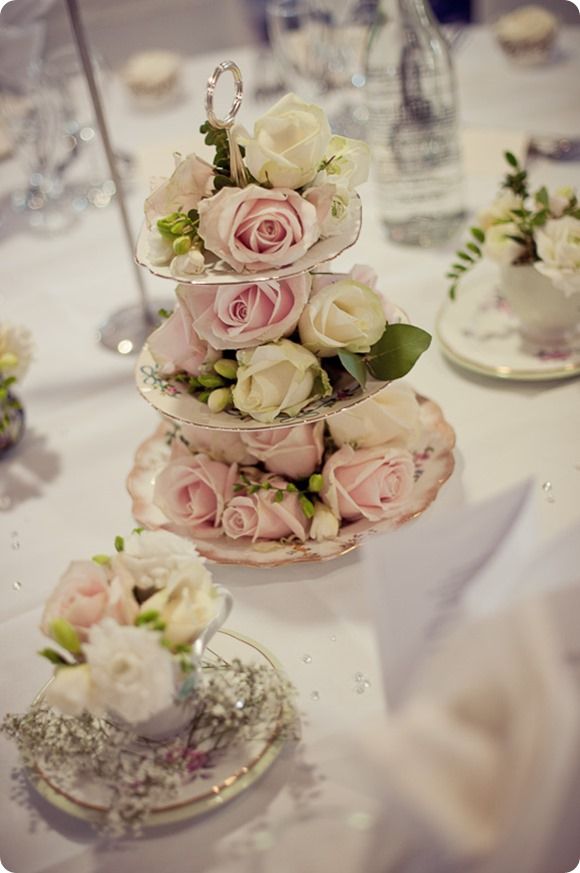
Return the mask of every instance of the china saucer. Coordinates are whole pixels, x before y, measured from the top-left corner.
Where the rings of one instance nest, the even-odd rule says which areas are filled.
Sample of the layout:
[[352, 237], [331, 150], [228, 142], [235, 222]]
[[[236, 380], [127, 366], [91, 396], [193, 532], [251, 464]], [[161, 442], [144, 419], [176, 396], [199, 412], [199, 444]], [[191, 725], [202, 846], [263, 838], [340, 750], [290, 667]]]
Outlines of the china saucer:
[[356, 220], [348, 231], [337, 235], [318, 240], [303, 256], [288, 266], [254, 272], [248, 271], [241, 273], [222, 260], [208, 260], [205, 271], [198, 274], [184, 274], [172, 275], [169, 266], [158, 266], [152, 263], [148, 255], [149, 248], [147, 227], [143, 225], [137, 243], [135, 259], [138, 264], [147, 268], [153, 275], [171, 280], [175, 283], [195, 285], [206, 284], [239, 284], [251, 281], [258, 282], [286, 278], [311, 270], [318, 265], [332, 260], [356, 242], [360, 233], [362, 221], [362, 209], [359, 196], [355, 194], [357, 206]]
[[[227, 747], [217, 758], [214, 765], [204, 775], [185, 782], [179, 790], [179, 794], [164, 802], [160, 801], [149, 814], [146, 826], [157, 826], [195, 818], [220, 807], [252, 786], [276, 760], [287, 740], [277, 724], [273, 723], [260, 737], [250, 741], [246, 739]], [[96, 823], [100, 822], [110, 806], [111, 784], [107, 781], [94, 778], [90, 782], [80, 774], [77, 779], [65, 778], [59, 769], [38, 761], [35, 770], [30, 773], [35, 789], [52, 805], [77, 818]], [[273, 655], [256, 642], [238, 633], [221, 629], [208, 648], [209, 656], [215, 660], [230, 663], [235, 660], [270, 667], [281, 673], [282, 668]], [[139, 746], [140, 755], [147, 754], [147, 749], [159, 747], [159, 742], [150, 746]]]
[[[245, 538], [234, 540], [223, 535], [210, 539], [196, 538], [195, 543], [199, 552], [213, 562], [263, 568], [278, 567], [300, 562], [316, 562], [336, 558], [358, 548], [367, 536], [392, 530], [421, 514], [435, 500], [440, 489], [453, 472], [455, 435], [438, 405], [418, 395], [422, 427], [420, 442], [414, 454], [415, 466], [415, 481], [411, 497], [396, 516], [376, 522], [361, 520], [342, 526], [335, 538], [319, 541], [296, 542], [260, 540], [254, 543]], [[170, 450], [165, 435], [174, 428], [165, 421], [137, 450], [133, 467], [128, 476], [127, 487], [132, 499], [132, 513], [137, 523], [149, 529], [171, 529], [170, 523], [153, 501], [155, 479], [167, 462]]]
[[435, 332], [444, 353], [452, 362], [467, 370], [500, 379], [535, 381], [569, 378], [580, 374], [580, 336], [568, 345], [555, 346], [536, 344], [524, 338], [520, 333], [517, 320], [503, 296], [497, 282], [488, 275], [472, 276], [458, 291], [456, 301], [448, 300], [439, 311]]

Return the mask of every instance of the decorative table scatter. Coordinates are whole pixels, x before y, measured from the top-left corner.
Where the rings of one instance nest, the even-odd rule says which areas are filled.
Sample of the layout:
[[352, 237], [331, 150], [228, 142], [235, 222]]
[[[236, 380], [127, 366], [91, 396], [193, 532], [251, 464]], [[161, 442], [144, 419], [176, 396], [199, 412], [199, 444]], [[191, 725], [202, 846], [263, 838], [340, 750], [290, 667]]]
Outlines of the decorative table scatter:
[[21, 381], [27, 373], [33, 354], [33, 343], [31, 333], [24, 327], [0, 322], [0, 457], [20, 440], [23, 434], [25, 425], [25, 413], [21, 402], [13, 390], [16, 383]]
[[296, 730], [292, 688], [273, 658], [252, 641], [226, 630], [212, 640], [230, 611], [231, 595], [215, 583], [193, 544], [169, 532], [136, 530], [126, 539], [116, 537], [114, 555], [96, 555], [89, 561], [72, 561], [45, 606], [40, 626], [52, 644], [39, 652], [54, 665], [54, 676], [24, 715], [6, 715], [1, 730], [15, 740], [34, 786], [48, 799], [70, 813], [91, 820], [112, 834], [191, 816], [209, 809], [247, 788], [275, 758], [285, 740]]

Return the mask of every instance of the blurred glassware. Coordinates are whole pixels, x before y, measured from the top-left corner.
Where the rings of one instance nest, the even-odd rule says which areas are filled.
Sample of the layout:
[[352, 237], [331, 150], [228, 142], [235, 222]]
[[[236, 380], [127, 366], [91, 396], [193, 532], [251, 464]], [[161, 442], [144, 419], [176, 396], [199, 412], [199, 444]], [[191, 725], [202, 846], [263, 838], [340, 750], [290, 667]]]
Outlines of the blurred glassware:
[[361, 94], [365, 81], [363, 69], [364, 54], [375, 3], [369, 0], [269, 0], [266, 8], [269, 33], [273, 51], [288, 86], [305, 99], [319, 102], [328, 113], [334, 132], [364, 139], [367, 111]]
[[55, 231], [67, 226], [70, 222], [59, 166], [64, 157], [64, 138], [62, 134], [62, 103], [57, 87], [44, 74], [38, 62], [34, 61], [29, 64], [13, 67], [8, 74], [0, 78], [0, 112], [17, 157], [26, 175], [26, 187], [13, 195], [12, 204], [15, 209], [26, 214], [32, 227]]
[[[52, 52], [46, 57], [44, 65], [45, 76], [61, 94], [64, 154], [57, 168], [60, 176], [66, 183], [71, 193], [71, 205], [74, 212], [80, 212], [90, 206], [103, 208], [109, 205], [116, 192], [116, 187], [108, 171], [103, 153], [86, 82], [81, 69], [78, 53], [74, 45], [66, 45]], [[111, 73], [102, 57], [93, 53], [92, 58], [100, 93], [106, 97], [110, 89]], [[130, 169], [132, 162], [128, 155], [117, 155], [123, 178]]]

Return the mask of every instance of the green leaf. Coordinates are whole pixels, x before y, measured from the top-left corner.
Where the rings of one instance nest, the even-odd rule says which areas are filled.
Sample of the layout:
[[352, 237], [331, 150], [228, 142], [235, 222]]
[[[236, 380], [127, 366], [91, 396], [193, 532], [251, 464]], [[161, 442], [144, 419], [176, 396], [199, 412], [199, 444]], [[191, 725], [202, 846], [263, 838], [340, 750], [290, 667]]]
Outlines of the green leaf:
[[118, 535], [115, 538], [114, 542], [114, 546], [117, 552], [121, 552], [124, 551], [124, 539], [122, 536]]
[[92, 557], [93, 562], [99, 565], [106, 565], [110, 563], [110, 556], [103, 554], [97, 554]]
[[480, 248], [476, 244], [471, 242], [466, 242], [466, 246], [468, 249], [479, 257], [481, 257], [482, 253]]
[[519, 167], [518, 161], [516, 157], [509, 151], [504, 152], [504, 154], [506, 160], [512, 167], [517, 168]]
[[470, 229], [471, 234], [478, 242], [483, 243], [485, 239], [485, 235], [484, 231], [480, 228], [475, 226]]
[[464, 265], [455, 263], [452, 263], [452, 268], [461, 272], [465, 272], [468, 268]]
[[457, 251], [457, 256], [463, 260], [468, 262], [473, 263], [473, 259], [470, 255], [463, 251]]
[[363, 389], [366, 385], [367, 373], [362, 357], [356, 354], [343, 349], [338, 351], [338, 357], [343, 367], [359, 384]]
[[549, 205], [549, 196], [547, 188], [544, 186], [538, 190], [535, 194], [535, 198], [536, 202], [543, 206], [547, 209]]
[[73, 654], [78, 654], [81, 650], [81, 643], [78, 635], [74, 627], [69, 622], [62, 618], [57, 618], [52, 621], [49, 626], [50, 634], [57, 643], [65, 649]]
[[216, 191], [218, 191], [225, 187], [235, 187], [235, 183], [234, 180], [227, 176], [219, 174], [215, 176], [214, 181], [214, 187]]
[[160, 614], [158, 610], [146, 610], [137, 616], [135, 620], [135, 625], [139, 626], [153, 622], [157, 621], [160, 617]]
[[383, 380], [393, 380], [405, 376], [412, 368], [420, 356], [429, 346], [431, 342], [431, 337], [429, 333], [418, 327], [408, 324], [388, 324], [380, 340], [372, 346], [369, 354], [366, 358], [368, 369], [374, 377]]
[[169, 318], [172, 314], [172, 310], [168, 310], [164, 308], [161, 308], [158, 310], [158, 314], [161, 318], [165, 319]]
[[38, 654], [43, 657], [44, 657], [52, 663], [59, 666], [71, 666], [67, 660], [57, 651], [51, 648], [46, 648], [39, 651]]
[[454, 301], [456, 298], [456, 292], [457, 288], [456, 284], [452, 284], [454, 285], [451, 285], [448, 292], [449, 296], [450, 299]]

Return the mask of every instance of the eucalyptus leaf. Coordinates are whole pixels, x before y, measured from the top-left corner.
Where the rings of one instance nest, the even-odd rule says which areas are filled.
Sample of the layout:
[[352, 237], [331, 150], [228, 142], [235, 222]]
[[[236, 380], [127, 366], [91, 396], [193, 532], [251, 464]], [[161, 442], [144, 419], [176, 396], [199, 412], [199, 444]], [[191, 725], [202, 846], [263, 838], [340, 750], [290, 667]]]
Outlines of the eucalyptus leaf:
[[358, 355], [343, 349], [338, 352], [338, 357], [343, 367], [359, 384], [363, 388], [365, 387], [367, 378], [367, 371], [363, 359]]
[[385, 381], [397, 379], [406, 375], [412, 368], [420, 356], [429, 346], [431, 342], [431, 334], [411, 324], [397, 324], [387, 325], [381, 339], [373, 345], [366, 359], [368, 369], [374, 377]]

